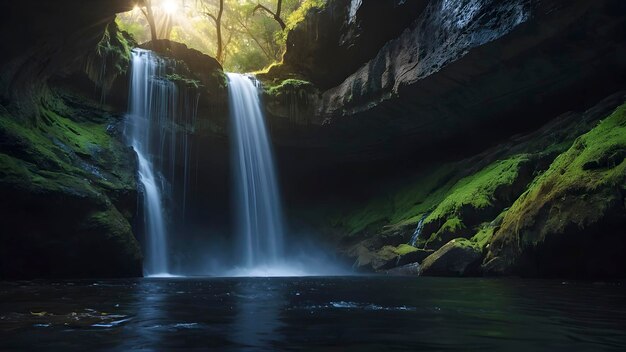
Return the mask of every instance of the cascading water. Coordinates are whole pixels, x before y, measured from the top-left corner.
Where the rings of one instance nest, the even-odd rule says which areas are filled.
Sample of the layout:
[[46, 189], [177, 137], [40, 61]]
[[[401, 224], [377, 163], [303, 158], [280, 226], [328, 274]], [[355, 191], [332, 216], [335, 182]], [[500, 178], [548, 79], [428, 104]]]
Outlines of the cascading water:
[[[144, 212], [147, 248], [144, 269], [146, 275], [168, 275], [171, 269], [169, 264], [168, 225], [165, 214], [166, 202], [174, 203], [173, 185], [176, 174], [176, 154], [182, 154], [184, 158], [183, 165], [183, 188], [182, 203], [183, 214], [188, 171], [189, 145], [187, 129], [193, 129], [196, 114], [197, 96], [190, 98], [187, 92], [181, 92], [175, 84], [166, 78], [171, 73], [174, 63], [160, 57], [148, 50], [134, 49], [132, 53], [129, 104], [126, 133], [130, 143], [138, 154], [139, 170], [139, 179], [144, 189]], [[176, 138], [180, 134], [183, 129], [182, 138]]]
[[283, 257], [283, 224], [282, 211], [272, 152], [268, 138], [257, 85], [253, 77], [228, 72], [229, 86], [229, 103], [232, 122], [233, 164], [236, 195], [238, 242], [239, 253], [242, 257], [242, 264], [249, 268], [276, 265]]
[[429, 214], [424, 214], [418, 223], [418, 224], [409, 242], [410, 245], [415, 247], [420, 236], [422, 231], [423, 231], [424, 225], [426, 219]]

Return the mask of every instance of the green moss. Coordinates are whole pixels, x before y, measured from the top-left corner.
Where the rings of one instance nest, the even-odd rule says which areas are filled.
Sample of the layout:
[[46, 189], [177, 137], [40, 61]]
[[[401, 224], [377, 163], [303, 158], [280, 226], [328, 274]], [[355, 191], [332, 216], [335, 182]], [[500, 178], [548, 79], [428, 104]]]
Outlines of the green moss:
[[492, 238], [495, 230], [495, 228], [490, 226], [483, 226], [470, 240], [478, 245], [481, 249], [482, 250], [483, 249], [488, 245]]
[[446, 221], [441, 227], [439, 231], [440, 232], [445, 232], [456, 233], [462, 230], [466, 229], [466, 227], [463, 223], [462, 220], [457, 217], [453, 217], [446, 220]]
[[97, 204], [101, 203], [102, 195], [93, 188], [87, 180], [60, 172], [56, 172], [39, 169], [36, 165], [8, 155], [0, 152], [0, 183], [11, 188], [37, 194], [72, 194], [82, 198], [89, 198]]
[[114, 64], [115, 70], [118, 73], [123, 73], [127, 70], [131, 55], [131, 49], [134, 44], [130, 35], [120, 30], [115, 22], [108, 24], [103, 35], [96, 47], [96, 54], [104, 60], [108, 60], [110, 57], [110, 62]]
[[70, 146], [77, 153], [84, 156], [92, 156], [94, 153], [94, 148], [108, 147], [111, 143], [111, 136], [106, 132], [107, 124], [102, 124], [87, 122], [78, 123], [68, 118], [64, 117], [49, 109], [42, 108], [41, 114], [46, 117], [48, 121], [53, 121], [47, 130], [49, 137], [57, 138], [66, 145]]
[[423, 235], [420, 241], [418, 238], [417, 246], [419, 247], [424, 246], [430, 249], [436, 249], [440, 247], [449, 241], [454, 238], [461, 237], [466, 237], [468, 231], [466, 226], [460, 218], [456, 217], [448, 218], [442, 226], [425, 241]]
[[299, 97], [311, 92], [315, 91], [315, 86], [310, 82], [305, 80], [290, 78], [278, 82], [277, 84], [272, 84], [264, 83], [265, 92], [272, 97], [279, 98], [285, 95], [290, 94], [294, 94]]
[[395, 248], [395, 252], [396, 254], [401, 256], [405, 255], [409, 253], [416, 252], [418, 249], [410, 245], [406, 244], [401, 244]]
[[374, 197], [358, 210], [336, 215], [333, 222], [334, 226], [340, 227], [350, 237], [370, 227], [380, 227], [385, 224], [392, 224], [396, 226], [415, 226], [426, 212], [431, 210], [441, 201], [452, 184], [452, 176], [456, 170], [453, 164], [446, 164], [424, 172], [420, 175], [413, 178], [409, 184], [391, 184], [381, 189], [381, 195]]
[[108, 237], [116, 242], [125, 252], [123, 255], [128, 256], [136, 260], [141, 260], [141, 251], [138, 244], [133, 235], [131, 226], [121, 213], [115, 207], [111, 207], [103, 211], [94, 212], [89, 215], [83, 225], [83, 230], [92, 230], [105, 233]]
[[508, 208], [501, 213], [493, 221], [486, 223], [482, 223], [477, 232], [473, 237], [469, 240], [477, 244], [482, 251], [487, 248], [491, 242], [496, 231], [500, 227], [505, 216], [508, 210]]
[[548, 170], [534, 180], [527, 191], [513, 204], [504, 218], [502, 226], [496, 235], [498, 237], [524, 233], [524, 241], [534, 243], [541, 240], [549, 233], [562, 233], [567, 226], [574, 225], [578, 228], [583, 228], [601, 218], [614, 201], [621, 202], [621, 198], [616, 195], [616, 190], [626, 190], [626, 164], [624, 160], [626, 153], [626, 104], [624, 104], [589, 132], [579, 137], [569, 149], [554, 160]]
[[47, 129], [54, 122], [48, 122], [50, 125], [37, 128], [25, 126], [8, 117], [2, 117], [0, 120], [0, 133], [5, 141], [11, 146], [11, 150], [6, 150], [18, 157], [47, 169], [55, 171], [70, 169], [69, 159], [63, 151], [53, 145], [51, 139], [46, 136]]
[[512, 185], [516, 181], [521, 166], [528, 161], [528, 155], [517, 155], [508, 159], [497, 161], [474, 174], [460, 180], [450, 191], [446, 197], [427, 218], [425, 222], [441, 221], [460, 213], [461, 209], [465, 207], [470, 207], [474, 209], [482, 209], [493, 205], [496, 191], [499, 187]]
[[[37, 179], [31, 182], [45, 188], [56, 189], [61, 186], [58, 182], [65, 183], [64, 187], [70, 188], [85, 189], [84, 182], [93, 183], [108, 190], [114, 190], [134, 188], [135, 182], [132, 170], [123, 169], [129, 166], [125, 160], [127, 149], [107, 132], [108, 123], [85, 121], [77, 121], [60, 115], [48, 107], [40, 106], [38, 126], [29, 126], [21, 124], [9, 116], [0, 116], [0, 136], [4, 141], [3, 150], [5, 154], [29, 165], [33, 165]], [[52, 184], [46, 185], [46, 179]]]
[[184, 76], [183, 76], [177, 73], [173, 73], [165, 76], [166, 79], [173, 82], [196, 88], [198, 88], [202, 86], [201, 81]]

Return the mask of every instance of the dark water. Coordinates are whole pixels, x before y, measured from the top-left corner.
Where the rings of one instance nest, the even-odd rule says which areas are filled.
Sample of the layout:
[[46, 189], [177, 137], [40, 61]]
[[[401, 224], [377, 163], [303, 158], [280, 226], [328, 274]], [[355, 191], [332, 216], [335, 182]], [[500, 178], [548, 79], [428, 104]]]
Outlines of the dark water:
[[626, 291], [624, 285], [544, 281], [378, 277], [336, 277], [332, 278], [222, 278], [200, 279], [156, 279], [44, 282], [0, 282], [0, 350], [27, 348], [45, 350], [95, 349], [126, 350], [132, 349], [163, 350], [188, 348], [238, 351], [285, 350], [381, 351], [396, 350], [517, 350], [521, 351], [588, 350], [626, 350]]

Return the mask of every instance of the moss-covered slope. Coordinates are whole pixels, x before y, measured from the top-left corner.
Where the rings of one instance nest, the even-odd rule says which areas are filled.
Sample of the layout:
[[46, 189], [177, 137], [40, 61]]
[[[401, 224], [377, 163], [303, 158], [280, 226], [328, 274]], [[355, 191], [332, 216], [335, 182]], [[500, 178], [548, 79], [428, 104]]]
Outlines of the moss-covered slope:
[[131, 222], [136, 214], [137, 196], [135, 174], [135, 153], [121, 142], [121, 118], [104, 110], [95, 103], [65, 91], [48, 91], [46, 99], [41, 101], [37, 120], [31, 124], [19, 121], [0, 105], [0, 210], [3, 220], [3, 227], [0, 233], [0, 278], [16, 277], [141, 276], [141, 251], [131, 229]]
[[[583, 275], [613, 275], [623, 274], [626, 239], [623, 226], [626, 222], [626, 211], [624, 203], [626, 182], [626, 103], [587, 133], [578, 138], [572, 146], [555, 160], [547, 171], [535, 179], [526, 192], [516, 200], [504, 217], [501, 226], [496, 233], [485, 262], [485, 270], [490, 273], [535, 272], [547, 275], [566, 275], [576, 273]], [[569, 260], [577, 256], [575, 263]], [[552, 253], [545, 252], [549, 248]]]
[[[380, 196], [375, 197], [365, 204], [348, 206], [334, 215], [331, 232], [340, 236], [339, 240], [349, 257], [355, 257], [355, 266], [378, 270], [383, 270], [407, 261], [402, 259], [410, 241], [417, 248], [424, 250], [438, 250], [428, 262], [428, 268], [421, 272], [437, 275], [448, 266], [432, 261], [449, 259], [458, 246], [446, 243], [467, 243], [472, 253], [471, 268], [455, 266], [453, 275], [479, 274], [476, 265], [488, 251], [490, 263], [485, 267], [491, 272], [509, 272], [527, 245], [543, 241], [549, 233], [560, 233], [572, 228], [581, 229], [604, 220], [607, 214], [623, 213], [623, 183], [626, 173], [620, 166], [626, 154], [624, 147], [624, 106], [620, 108], [608, 118], [598, 125], [598, 121], [611, 113], [617, 105], [623, 103], [624, 95], [619, 93], [606, 99], [585, 113], [569, 113], [561, 116], [535, 132], [522, 136], [517, 136], [472, 158], [438, 165], [422, 171], [413, 177], [397, 177], [387, 185], [381, 187]], [[619, 217], [610, 219], [609, 224], [621, 221]], [[497, 247], [490, 247], [494, 237]], [[476, 259], [475, 252], [482, 254]]]

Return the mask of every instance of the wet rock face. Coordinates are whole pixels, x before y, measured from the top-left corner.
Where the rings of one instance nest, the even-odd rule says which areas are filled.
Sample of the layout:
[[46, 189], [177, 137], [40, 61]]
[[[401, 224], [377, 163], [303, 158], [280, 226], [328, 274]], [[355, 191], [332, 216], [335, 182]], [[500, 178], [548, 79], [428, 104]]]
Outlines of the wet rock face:
[[424, 0], [401, 1], [397, 0], [362, 0], [351, 18], [350, 10], [353, 0], [330, 0], [323, 10], [311, 11], [304, 22], [289, 33], [287, 40], [288, 49], [283, 58], [283, 67], [277, 67], [274, 72], [269, 72], [270, 76], [288, 73], [302, 75], [324, 90], [340, 83], [368, 60], [372, 58], [385, 43], [399, 35], [423, 10], [428, 1]]
[[197, 113], [198, 119], [194, 127], [195, 131], [204, 136], [219, 134], [221, 138], [225, 138], [228, 122], [228, 102], [227, 79], [220, 63], [214, 58], [202, 53], [183, 44], [165, 39], [153, 41], [141, 45], [142, 48], [155, 51], [158, 55], [175, 61], [174, 70], [170, 76], [170, 80], [174, 81], [180, 89], [187, 89], [190, 95], [198, 95]]
[[345, 82], [325, 94], [325, 105], [322, 110], [330, 115], [339, 110], [345, 111], [351, 109], [361, 110], [374, 102], [384, 100], [397, 93], [400, 85], [408, 85], [418, 80], [435, 73], [448, 64], [466, 55], [469, 50], [502, 37], [530, 18], [531, 6], [528, 0], [489, 1], [481, 0], [438, 0], [430, 2], [417, 21], [397, 39], [389, 43], [369, 62], [349, 77]]
[[121, 142], [121, 116], [100, 108], [98, 103], [66, 91], [54, 89], [47, 92], [48, 98], [45, 104], [39, 106], [41, 122], [36, 128], [22, 123], [6, 111], [0, 110], [0, 211], [4, 220], [0, 237], [0, 278], [65, 277], [121, 277], [142, 275], [142, 254], [132, 228], [137, 216], [136, 154]]
[[[539, 126], [547, 120], [568, 110], [584, 110], [605, 96], [617, 91], [625, 81], [626, 59], [624, 2], [608, 0], [595, 2], [554, 0], [538, 2], [523, 0], [490, 1], [482, 0], [438, 0], [429, 2], [416, 19], [395, 39], [389, 41], [368, 61], [334, 88], [322, 89], [321, 106], [314, 116], [302, 119], [326, 127], [322, 129], [304, 127], [297, 140], [290, 138], [297, 127], [276, 131], [277, 144], [288, 145], [309, 143], [323, 153], [323, 145], [332, 145], [335, 158], [358, 160], [401, 158], [416, 152], [443, 150], [454, 152], [468, 150], [468, 146], [482, 148], [503, 135], [510, 135]], [[329, 67], [341, 66], [342, 58], [331, 55], [335, 62], [331, 65], [308, 62], [309, 71], [323, 72]], [[286, 57], [301, 54], [297, 46], [287, 48]], [[304, 31], [309, 25], [306, 21], [302, 26]], [[296, 61], [306, 63], [303, 56]], [[365, 11], [365, 1], [359, 11]], [[345, 138], [347, 130], [352, 138]]]
[[[108, 23], [114, 20], [115, 13], [132, 10], [132, 0], [106, 0], [84, 1], [75, 0], [45, 1], [25, 0], [27, 1], [3, 1], [0, 5], [0, 13], [7, 14], [3, 18], [0, 39], [3, 44], [3, 51], [0, 57], [0, 102], [14, 111], [19, 111], [20, 118], [34, 118], [37, 112], [34, 105], [44, 92], [47, 79], [65, 70], [73, 71], [80, 67], [85, 54], [93, 50], [101, 38]], [[67, 20], [67, 15], [71, 13], [71, 20]]]
[[199, 51], [188, 47], [184, 44], [165, 39], [153, 41], [141, 45], [142, 48], [152, 50], [164, 57], [168, 57], [184, 63], [186, 67], [179, 69], [187, 72], [181, 72], [199, 80], [203, 88], [210, 94], [217, 95], [214, 97], [210, 95], [204, 98], [209, 101], [219, 98], [226, 98], [225, 93], [225, 78], [222, 67], [216, 59]]

